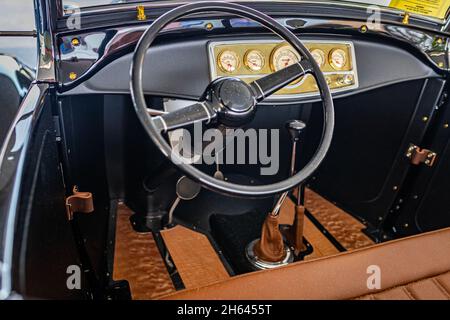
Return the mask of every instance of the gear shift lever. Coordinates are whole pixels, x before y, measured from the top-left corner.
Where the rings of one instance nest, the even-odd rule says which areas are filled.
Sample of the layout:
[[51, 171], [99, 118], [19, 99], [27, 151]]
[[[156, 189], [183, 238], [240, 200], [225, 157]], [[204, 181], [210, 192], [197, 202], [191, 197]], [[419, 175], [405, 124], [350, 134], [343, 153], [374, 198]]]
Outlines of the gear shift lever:
[[[291, 176], [295, 174], [295, 165], [296, 151], [296, 147], [297, 143], [300, 139], [302, 131], [306, 128], [306, 124], [304, 122], [297, 120], [292, 120], [286, 123], [286, 125], [287, 130], [288, 130], [291, 137], [291, 140], [293, 144], [293, 149], [291, 163], [291, 168], [290, 172]], [[303, 205], [302, 201], [303, 197], [302, 193], [303, 187], [304, 186], [300, 185], [296, 188], [298, 189], [297, 200], [297, 206]]]
[[[291, 120], [286, 123], [286, 128], [290, 135], [292, 143], [291, 165], [290, 166], [290, 176], [293, 176], [295, 173], [296, 155], [297, 143], [300, 139], [302, 131], [306, 128], [306, 124], [299, 120]], [[284, 192], [280, 197], [271, 213], [272, 215], [277, 216], [282, 205], [289, 192]]]
[[[283, 203], [290, 192], [284, 192], [280, 197], [271, 213], [267, 217], [263, 225], [260, 239], [255, 240], [248, 245], [246, 249], [246, 256], [255, 268], [260, 269], [268, 269], [277, 267], [288, 264], [295, 259], [291, 250], [284, 242], [283, 237], [279, 228], [279, 221], [278, 223], [279, 212]], [[290, 171], [291, 176], [295, 173], [296, 153], [296, 147], [301, 135], [301, 133], [306, 126], [304, 122], [297, 120], [287, 122], [286, 127], [290, 135], [292, 143], [292, 151]], [[303, 229], [303, 222], [298, 220], [299, 215], [296, 207], [296, 213], [294, 225], [294, 245], [296, 253], [299, 252], [297, 242], [295, 239], [298, 234], [295, 230]], [[303, 237], [301, 232], [300, 246], [302, 246]]]
[[[299, 185], [297, 188], [297, 201], [295, 209], [295, 216], [293, 225], [288, 231], [287, 238], [294, 248], [294, 254], [297, 256], [305, 249], [303, 241], [304, 217], [304, 212], [305, 210], [302, 202], [303, 200], [303, 186]], [[293, 120], [286, 123], [286, 127], [289, 132], [293, 146], [292, 156], [291, 163], [291, 176], [295, 174], [295, 169], [296, 149], [297, 143], [300, 139], [302, 132], [306, 127], [306, 125], [303, 121]]]
[[295, 168], [296, 152], [297, 143], [300, 139], [301, 134], [304, 129], [306, 128], [306, 124], [303, 122], [299, 120], [291, 120], [286, 123], [286, 128], [288, 131], [290, 135], [292, 143], [292, 155], [291, 162], [290, 175], [293, 176], [295, 172]]

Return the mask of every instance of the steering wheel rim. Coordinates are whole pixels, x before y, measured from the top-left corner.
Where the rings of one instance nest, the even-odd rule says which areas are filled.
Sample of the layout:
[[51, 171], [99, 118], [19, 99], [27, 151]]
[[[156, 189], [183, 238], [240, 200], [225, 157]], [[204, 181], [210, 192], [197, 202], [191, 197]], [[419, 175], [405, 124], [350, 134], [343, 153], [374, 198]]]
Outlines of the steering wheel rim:
[[[324, 76], [318, 65], [308, 50], [294, 34], [275, 20], [260, 12], [242, 5], [222, 2], [200, 2], [188, 4], [175, 8], [156, 19], [143, 34], [136, 47], [131, 66], [131, 80], [130, 84], [131, 94], [135, 110], [148, 135], [163, 154], [168, 158], [183, 172], [206, 188], [227, 195], [242, 197], [261, 197], [275, 195], [294, 188], [312, 175], [324, 159], [331, 144], [334, 130], [334, 107], [331, 93]], [[294, 175], [284, 180], [271, 184], [254, 186], [237, 184], [216, 179], [187, 163], [178, 155], [172, 152], [172, 148], [166, 141], [147, 110], [142, 83], [142, 75], [145, 57], [148, 49], [162, 29], [170, 23], [187, 15], [213, 11], [227, 13], [250, 19], [259, 23], [270, 30], [291, 45], [301, 56], [306, 58], [312, 66], [313, 75], [317, 82], [322, 102], [324, 122], [321, 140], [312, 158], [306, 166]]]

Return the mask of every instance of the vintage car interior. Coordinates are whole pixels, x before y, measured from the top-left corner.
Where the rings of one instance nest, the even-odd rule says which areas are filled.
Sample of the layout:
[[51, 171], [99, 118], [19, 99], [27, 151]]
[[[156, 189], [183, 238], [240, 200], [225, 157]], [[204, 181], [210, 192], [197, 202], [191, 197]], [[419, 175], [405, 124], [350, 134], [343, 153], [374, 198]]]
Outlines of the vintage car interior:
[[[450, 114], [448, 91], [450, 28], [447, 22], [448, 0], [422, 1], [422, 6], [435, 1], [444, 7], [429, 13], [402, 6], [405, 1], [386, 1], [392, 5], [372, 7], [380, 1], [194, 1], [35, 1], [40, 62], [33, 81], [0, 154], [0, 199], [1, 297], [80, 299], [229, 299], [450, 299]], [[232, 129], [278, 131], [279, 144], [267, 147], [277, 168], [275, 174], [263, 174], [273, 163], [235, 160]], [[214, 163], [196, 162], [208, 146], [195, 132], [214, 128], [230, 140], [214, 156]], [[82, 271], [81, 290], [67, 287], [68, 266], [79, 266]], [[248, 134], [244, 151], [249, 159], [258, 142]], [[380, 283], [370, 281], [372, 273], [381, 274]], [[199, 138], [201, 147], [191, 147]]]

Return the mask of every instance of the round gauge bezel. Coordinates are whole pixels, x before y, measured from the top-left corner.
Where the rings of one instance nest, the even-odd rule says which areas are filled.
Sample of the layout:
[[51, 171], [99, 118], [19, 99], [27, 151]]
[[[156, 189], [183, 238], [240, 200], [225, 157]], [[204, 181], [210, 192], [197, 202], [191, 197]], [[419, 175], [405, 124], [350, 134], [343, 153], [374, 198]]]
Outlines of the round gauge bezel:
[[[302, 57], [288, 44], [284, 43], [281, 43], [272, 50], [270, 57], [270, 68], [272, 72], [276, 72], [277, 71], [275, 67], [275, 57], [276, 53], [284, 49], [286, 49], [292, 52], [298, 58], [298, 62], [302, 61]], [[289, 85], [285, 87], [288, 88], [296, 87], [300, 85], [305, 81], [306, 77], [302, 77], [298, 79], [289, 84]]]
[[[326, 55], [325, 53], [322, 49], [318, 48], [312, 48], [310, 51], [311, 55], [314, 57], [313, 53], [315, 52], [319, 52], [320, 56], [321, 54], [322, 59], [322, 63], [320, 65], [318, 62], [319, 66], [320, 67], [324, 67], [326, 63]], [[316, 61], [317, 63], [317, 60]]]
[[270, 58], [270, 67], [273, 72], [275, 72], [277, 71], [275, 65], [276, 65], [274, 60], [275, 58], [276, 53], [284, 49], [286, 49], [290, 51], [298, 58], [298, 62], [300, 62], [302, 60], [301, 56], [289, 45], [284, 43], [277, 46], [272, 50]]
[[[236, 71], [240, 68], [240, 58], [238, 53], [232, 50], [228, 49], [223, 49], [217, 56], [217, 62], [216, 60], [217, 65], [222, 72], [226, 73], [231, 74]], [[221, 61], [221, 57], [227, 52], [231, 53], [235, 56], [236, 60], [236, 66], [234, 70], [232, 71], [228, 71], [227, 69], [223, 67]]]
[[[347, 53], [346, 51], [340, 48], [335, 48], [330, 51], [328, 59], [329, 61], [329, 63], [333, 69], [338, 70], [343, 70], [346, 66], [348, 62], [348, 58]], [[344, 61], [342, 65], [343, 66], [339, 66], [334, 63], [333, 59], [333, 55], [338, 52], [342, 52], [343, 53]]]
[[[266, 64], [266, 60], [264, 55], [260, 50], [256, 49], [251, 49], [247, 50], [244, 56], [244, 64], [248, 70], [249, 70], [252, 72], [260, 72], [264, 68]], [[251, 67], [248, 60], [248, 56], [253, 52], [257, 53], [260, 57], [262, 62], [260, 68], [256, 70]]]

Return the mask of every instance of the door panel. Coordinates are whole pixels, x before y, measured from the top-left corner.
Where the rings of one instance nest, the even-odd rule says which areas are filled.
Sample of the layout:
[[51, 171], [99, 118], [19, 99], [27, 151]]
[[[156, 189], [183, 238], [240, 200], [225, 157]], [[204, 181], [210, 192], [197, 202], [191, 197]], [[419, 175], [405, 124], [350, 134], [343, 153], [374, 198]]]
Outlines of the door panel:
[[[352, 97], [335, 101], [336, 121], [335, 135], [329, 152], [325, 160], [311, 181], [311, 187], [349, 212], [368, 222], [375, 228], [379, 227], [386, 218], [394, 200], [401, 187], [410, 166], [409, 160], [404, 156], [409, 143], [420, 145], [428, 124], [424, 119], [430, 119], [433, 113], [443, 85], [443, 81], [436, 79], [429, 79], [407, 82], [371, 91]], [[319, 130], [315, 135], [320, 136]]]
[[[409, 186], [399, 197], [395, 206], [396, 209], [392, 224], [394, 230], [398, 235], [403, 236], [444, 228], [450, 226], [450, 130], [449, 126], [450, 120], [450, 102], [443, 100], [438, 105], [438, 112], [431, 126], [426, 138], [421, 146], [437, 153], [437, 157], [432, 168], [423, 164], [412, 167], [408, 177], [409, 181]], [[447, 92], [443, 97], [448, 96]], [[446, 90], [448, 93], [448, 85]]]
[[[50, 94], [46, 91], [41, 93], [43, 98], [36, 100], [42, 105], [34, 109], [34, 114], [27, 113], [35, 120], [24, 133], [29, 135], [30, 139], [24, 146], [24, 160], [22, 170], [20, 191], [14, 190], [19, 197], [14, 242], [14, 251], [12, 268], [13, 278], [13, 290], [21, 294], [25, 297], [38, 298], [83, 298], [83, 290], [70, 290], [67, 285], [67, 280], [70, 274], [67, 273], [69, 266], [79, 266], [76, 244], [72, 235], [71, 225], [67, 219], [65, 207], [65, 193], [57, 146]], [[83, 272], [79, 272], [80, 280], [84, 286]]]

